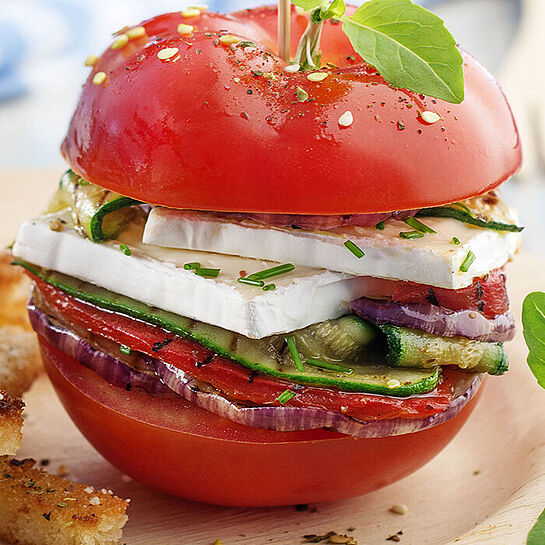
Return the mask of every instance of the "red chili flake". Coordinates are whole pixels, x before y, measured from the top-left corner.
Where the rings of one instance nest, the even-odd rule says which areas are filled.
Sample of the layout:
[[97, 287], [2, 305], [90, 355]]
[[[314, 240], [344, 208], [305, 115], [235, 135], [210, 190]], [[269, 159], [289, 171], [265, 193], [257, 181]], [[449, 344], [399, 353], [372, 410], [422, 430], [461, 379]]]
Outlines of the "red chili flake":
[[243, 278], [247, 275], [247, 271], [245, 270], [241, 270], [239, 271], [239, 275], [242, 279]]

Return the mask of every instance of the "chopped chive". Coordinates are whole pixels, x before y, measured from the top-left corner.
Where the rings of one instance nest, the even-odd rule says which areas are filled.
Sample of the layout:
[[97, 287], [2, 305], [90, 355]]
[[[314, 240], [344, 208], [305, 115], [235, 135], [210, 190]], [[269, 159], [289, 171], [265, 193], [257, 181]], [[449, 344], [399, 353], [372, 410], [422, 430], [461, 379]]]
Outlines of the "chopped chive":
[[295, 338], [292, 336], [290, 336], [285, 339], [286, 341], [296, 368], [300, 373], [304, 372], [304, 368], [299, 354], [296, 345]]
[[271, 291], [275, 289], [276, 287], [274, 283], [272, 283], [264, 286], [263, 289], [265, 291]]
[[259, 287], [263, 287], [265, 284], [265, 282], [261, 280], [255, 280], [248, 277], [239, 277], [238, 280], [239, 283], [255, 286]]
[[305, 361], [306, 364], [323, 369], [340, 372], [344, 373], [349, 374], [353, 373], [353, 369], [348, 367], [328, 362], [314, 358], [310, 358]]
[[280, 404], [284, 405], [296, 395], [295, 393], [288, 389], [287, 389], [278, 396], [277, 400]]
[[201, 268], [201, 264], [198, 262], [191, 262], [184, 264], [184, 269], [187, 270], [195, 270]]
[[377, 230], [384, 230], [385, 228], [385, 223], [384, 221], [380, 221], [380, 222], [375, 225], [377, 226], [375, 226]]
[[120, 244], [120, 250], [127, 256], [131, 256], [131, 251], [129, 247], [125, 244]]
[[401, 238], [408, 239], [418, 239], [424, 237], [424, 233], [417, 231], [411, 231], [409, 232], [400, 232], [399, 235]]
[[461, 242], [457, 237], [453, 237], [451, 240], [451, 243], [455, 245], [460, 245], [461, 243]]
[[284, 264], [269, 268], [249, 275], [247, 278], [253, 280], [262, 280], [283, 274], [288, 273], [294, 270], [295, 266], [290, 263]]
[[208, 268], [199, 268], [195, 270], [195, 274], [199, 276], [206, 277], [215, 278], [219, 275], [220, 271], [220, 269]]
[[120, 352], [124, 354], [129, 355], [133, 352], [131, 350], [128, 346], [124, 345], [120, 345]]
[[469, 250], [464, 260], [460, 266], [460, 271], [463, 272], [467, 272], [475, 260], [476, 256], [473, 251]]
[[365, 255], [363, 251], [354, 243], [349, 240], [344, 243], [345, 247], [353, 253], [358, 259], [364, 256]]
[[424, 223], [413, 217], [409, 217], [402, 221], [414, 229], [420, 232], [425, 233], [430, 233], [435, 234], [436, 232], [435, 230], [424, 224]]

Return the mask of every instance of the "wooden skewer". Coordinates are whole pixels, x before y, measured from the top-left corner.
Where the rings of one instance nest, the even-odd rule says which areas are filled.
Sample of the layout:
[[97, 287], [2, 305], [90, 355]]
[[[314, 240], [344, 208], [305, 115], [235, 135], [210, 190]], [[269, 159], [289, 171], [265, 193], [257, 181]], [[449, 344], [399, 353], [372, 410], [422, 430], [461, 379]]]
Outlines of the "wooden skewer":
[[278, 0], [278, 33], [279, 55], [286, 63], [290, 63], [290, 21], [291, 17], [290, 0]]

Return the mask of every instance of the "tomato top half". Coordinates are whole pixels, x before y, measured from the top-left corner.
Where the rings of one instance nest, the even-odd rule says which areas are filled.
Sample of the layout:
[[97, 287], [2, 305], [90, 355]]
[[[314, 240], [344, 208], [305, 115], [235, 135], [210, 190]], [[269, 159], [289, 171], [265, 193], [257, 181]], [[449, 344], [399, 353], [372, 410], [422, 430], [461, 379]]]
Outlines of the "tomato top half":
[[[149, 203], [179, 208], [226, 211], [305, 214], [373, 213], [427, 207], [456, 201], [491, 190], [516, 172], [521, 162], [520, 142], [510, 108], [496, 82], [474, 58], [464, 53], [465, 100], [458, 106], [389, 86], [382, 77], [355, 54], [339, 23], [325, 22], [322, 42], [322, 63], [331, 62], [322, 82], [309, 81], [306, 73], [287, 74], [276, 52], [277, 8], [265, 7], [225, 16], [207, 12], [188, 20], [179, 13], [163, 14], [144, 23], [146, 34], [117, 49], [107, 49], [90, 73], [61, 150], [72, 169], [91, 182]], [[292, 12], [292, 54], [308, 19]], [[223, 44], [218, 38], [225, 33], [256, 43], [254, 47]], [[437, 112], [442, 119], [427, 125], [419, 114], [424, 111]], [[177, 29], [180, 22], [195, 26], [192, 34], [181, 36]], [[339, 126], [339, 118], [350, 110], [354, 122], [348, 127]], [[173, 56], [162, 60], [157, 56], [162, 49], [177, 49]], [[100, 84], [92, 83], [97, 72], [104, 72], [107, 78]], [[296, 98], [298, 86], [309, 95], [303, 103]]]

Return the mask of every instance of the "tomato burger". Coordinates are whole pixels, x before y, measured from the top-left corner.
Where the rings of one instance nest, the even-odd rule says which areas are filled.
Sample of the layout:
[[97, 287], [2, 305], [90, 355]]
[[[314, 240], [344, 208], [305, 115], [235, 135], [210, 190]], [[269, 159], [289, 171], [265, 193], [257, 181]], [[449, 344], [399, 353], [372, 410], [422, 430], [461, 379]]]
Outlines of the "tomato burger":
[[[415, 471], [444, 447], [469, 417], [486, 374], [501, 375], [509, 365], [502, 345], [514, 335], [503, 269], [519, 247], [517, 215], [503, 202], [497, 187], [517, 171], [522, 157], [517, 131], [504, 95], [489, 74], [469, 54], [461, 53], [435, 16], [403, 0], [394, 3], [437, 26], [437, 45], [445, 41], [444, 57], [429, 60], [413, 42], [402, 47], [403, 70], [377, 45], [373, 58], [360, 33], [373, 27], [370, 11], [385, 0], [373, 0], [347, 16], [337, 2], [316, 8], [311, 16], [291, 11], [292, 64], [281, 61], [276, 52], [277, 9], [269, 6], [223, 16], [196, 8], [159, 16], [119, 32], [101, 58], [89, 57], [90, 72], [61, 150], [69, 166], [45, 214], [22, 225], [12, 252], [35, 282], [28, 309], [51, 381], [73, 421], [102, 455], [133, 478], [164, 491], [190, 499], [226, 505], [281, 505], [333, 500], [372, 491]], [[318, 35], [322, 58], [312, 49]], [[313, 46], [295, 49], [308, 38]]]

